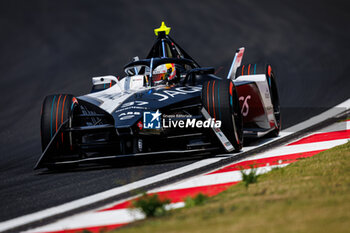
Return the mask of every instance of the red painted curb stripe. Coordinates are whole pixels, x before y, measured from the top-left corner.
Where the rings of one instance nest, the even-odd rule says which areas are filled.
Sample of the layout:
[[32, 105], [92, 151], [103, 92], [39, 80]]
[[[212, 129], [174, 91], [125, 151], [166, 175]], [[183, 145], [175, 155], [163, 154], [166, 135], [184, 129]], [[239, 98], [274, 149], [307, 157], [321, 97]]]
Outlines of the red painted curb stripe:
[[316, 151], [307, 152], [291, 154], [281, 156], [277, 156], [273, 157], [260, 159], [245, 161], [233, 164], [216, 171], [206, 174], [207, 175], [221, 173], [235, 171], [245, 169], [250, 169], [253, 165], [255, 168], [260, 167], [264, 167], [268, 164], [269, 166], [283, 164], [295, 162], [300, 158], [303, 158], [310, 157], [323, 151], [325, 150], [318, 150]]
[[174, 190], [160, 192], [156, 193], [158, 194], [160, 198], [166, 198], [170, 199], [173, 203], [184, 201], [187, 197], [194, 197], [200, 193], [204, 194], [210, 197], [216, 195], [221, 192], [226, 190], [227, 189], [231, 186], [238, 183], [239, 182], [228, 182], [230, 183], [225, 183], [221, 184], [211, 185], [196, 187], [182, 189]]
[[[238, 163], [233, 164], [211, 173], [206, 174], [206, 175], [226, 172], [235, 171], [243, 169], [249, 169], [252, 165], [255, 167], [262, 167], [267, 166], [267, 162], [270, 166], [274, 165], [290, 163], [297, 161], [299, 158], [303, 158], [310, 157], [325, 150], [317, 150], [309, 152], [298, 153], [281, 156], [277, 156], [269, 158], [245, 161]], [[158, 194], [160, 198], [167, 198], [171, 199], [172, 203], [181, 201], [188, 196], [194, 196], [200, 192], [209, 196], [213, 196], [220, 192], [225, 190], [226, 188], [220, 191], [217, 190], [221, 188], [220, 186], [224, 187], [228, 185], [230, 186], [239, 182], [231, 182], [233, 183], [228, 183], [213, 185], [190, 188], [160, 192]], [[129, 200], [131, 201], [126, 201], [105, 209], [98, 211], [105, 211], [129, 208], [133, 200]]]
[[88, 231], [92, 233], [96, 233], [105, 232], [116, 229], [129, 223], [123, 223], [121, 224], [108, 225], [98, 226], [82, 228], [71, 229], [67, 230], [56, 231], [44, 232], [47, 233], [72, 233]]
[[[204, 194], [210, 197], [216, 195], [221, 192], [225, 190], [231, 186], [238, 183], [239, 182], [228, 182], [230, 183], [225, 183], [221, 184], [204, 186], [181, 189], [165, 191], [156, 193], [158, 194], [160, 199], [170, 199], [171, 203], [175, 203], [183, 201], [188, 197], [193, 197], [200, 193]], [[114, 210], [129, 208], [135, 199], [123, 202], [111, 207], [104, 209], [98, 211], [98, 212]]]
[[307, 137], [301, 139], [295, 142], [288, 144], [287, 146], [303, 144], [308, 143], [318, 142], [327, 141], [333, 140], [344, 139], [350, 138], [350, 130], [344, 130], [340, 131], [331, 132], [323, 133], [319, 133], [311, 135]]

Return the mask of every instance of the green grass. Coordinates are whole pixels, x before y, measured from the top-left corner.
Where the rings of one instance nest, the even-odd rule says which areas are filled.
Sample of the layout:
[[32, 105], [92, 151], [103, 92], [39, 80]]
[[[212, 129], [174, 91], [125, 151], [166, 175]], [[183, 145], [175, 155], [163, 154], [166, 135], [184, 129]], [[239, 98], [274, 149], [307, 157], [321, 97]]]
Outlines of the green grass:
[[242, 181], [247, 189], [248, 189], [249, 185], [252, 184], [257, 183], [259, 175], [257, 175], [257, 168], [254, 168], [253, 164], [249, 172], [244, 171], [244, 169], [241, 170], [242, 177]]
[[260, 176], [258, 182], [249, 185], [247, 190], [244, 183], [233, 186], [226, 191], [214, 197], [207, 199], [203, 205], [198, 205], [191, 208], [184, 208], [171, 211], [166, 216], [138, 221], [114, 232], [165, 232], [169, 233], [176, 232], [206, 233], [217, 232], [255, 232], [311, 233], [330, 232], [350, 232], [350, 143], [343, 145], [321, 153], [313, 157], [301, 160], [284, 168], [275, 169], [268, 173]]
[[186, 208], [190, 208], [196, 206], [202, 205], [206, 203], [209, 197], [207, 195], [201, 193], [197, 194], [195, 197], [191, 198], [193, 197], [187, 197], [185, 200], [185, 206]]
[[139, 209], [142, 213], [144, 213], [146, 217], [157, 217], [165, 215], [166, 211], [165, 207], [167, 204], [171, 204], [169, 199], [165, 199], [163, 200], [159, 198], [158, 194], [153, 194], [149, 195], [145, 193], [141, 196], [141, 197], [135, 200], [132, 207], [135, 208]]

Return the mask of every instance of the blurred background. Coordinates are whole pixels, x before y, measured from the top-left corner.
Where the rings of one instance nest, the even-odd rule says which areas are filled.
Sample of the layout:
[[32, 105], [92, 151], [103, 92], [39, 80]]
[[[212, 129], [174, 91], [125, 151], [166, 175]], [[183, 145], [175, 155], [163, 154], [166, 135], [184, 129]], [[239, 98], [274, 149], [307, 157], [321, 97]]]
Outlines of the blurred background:
[[[91, 77], [110, 74], [123, 76], [122, 67], [135, 56], [145, 57], [149, 51], [155, 38], [153, 29], [160, 26], [162, 20], [172, 28], [170, 34], [200, 65], [220, 68], [219, 76], [226, 77], [236, 49], [242, 46], [246, 47], [243, 63], [265, 61], [270, 62], [276, 73], [281, 102], [284, 128], [300, 121], [315, 113], [333, 106], [349, 98], [350, 80], [347, 73], [350, 67], [350, 58], [349, 1], [303, 1], [243, 0], [189, 1], [185, 0], [167, 1], [119, 1], [113, 0], [35, 1], [0, 0], [0, 162], [1, 190], [25, 181], [14, 179], [19, 173], [32, 175], [32, 168], [41, 153], [40, 140], [40, 110], [42, 101], [46, 95], [58, 93], [71, 93], [78, 96], [89, 92], [91, 87]], [[305, 109], [313, 109], [312, 113], [305, 113]]]

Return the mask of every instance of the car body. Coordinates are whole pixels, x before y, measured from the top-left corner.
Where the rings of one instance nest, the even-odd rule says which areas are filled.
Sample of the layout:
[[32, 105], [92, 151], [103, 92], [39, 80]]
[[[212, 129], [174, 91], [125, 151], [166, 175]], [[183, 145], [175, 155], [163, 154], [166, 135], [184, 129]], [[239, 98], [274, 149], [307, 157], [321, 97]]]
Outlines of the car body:
[[[278, 96], [274, 78], [269, 71], [256, 73], [256, 65], [250, 64], [247, 72], [241, 64], [244, 48], [237, 50], [228, 76], [224, 78], [217, 77], [214, 73], [215, 69], [210, 67], [203, 68], [178, 45], [169, 35], [170, 29], [163, 23], [161, 27], [155, 30], [157, 39], [147, 57], [141, 60], [136, 58], [124, 67], [127, 76], [119, 80], [113, 75], [92, 78], [93, 84], [91, 93], [77, 97], [62, 94], [47, 96], [43, 106], [41, 124], [42, 147], [43, 152], [34, 169], [47, 167], [51, 168], [59, 165], [76, 164], [87, 162], [95, 162], [130, 156], [145, 156], [155, 154], [214, 153], [220, 151], [232, 152], [241, 150], [244, 137], [259, 137], [269, 134], [277, 136], [280, 128]], [[176, 77], [171, 80], [167, 77], [156, 85], [153, 79], [157, 74], [158, 67], [164, 67], [164, 72], [176, 69]]]

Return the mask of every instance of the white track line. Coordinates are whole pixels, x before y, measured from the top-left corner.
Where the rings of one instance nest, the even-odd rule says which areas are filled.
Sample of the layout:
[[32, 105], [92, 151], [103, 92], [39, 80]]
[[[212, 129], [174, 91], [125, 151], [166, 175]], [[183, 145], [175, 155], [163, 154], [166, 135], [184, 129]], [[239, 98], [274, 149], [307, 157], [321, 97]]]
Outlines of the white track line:
[[249, 160], [253, 160], [263, 158], [267, 158], [277, 156], [300, 153], [317, 150], [323, 150], [331, 148], [348, 142], [350, 140], [346, 139], [339, 139], [337, 140], [327, 141], [310, 143], [304, 144], [300, 144], [291, 146], [287, 146], [276, 149], [274, 149], [270, 151], [264, 152], [260, 154], [249, 157]]
[[38, 228], [34, 230], [27, 231], [31, 233], [38, 232], [46, 232], [66, 230], [73, 229], [85, 228], [98, 226], [109, 225], [121, 224], [143, 219], [144, 215], [140, 211], [136, 210], [122, 209], [118, 209], [120, 210], [116, 210], [105, 212], [90, 212], [88, 213], [75, 215], [69, 218], [64, 219], [55, 223], [51, 224]]
[[[62, 213], [64, 213], [96, 202], [101, 201], [114, 196], [127, 192], [131, 190], [138, 189], [148, 185], [154, 183], [177, 176], [182, 174], [210, 164], [214, 163], [231, 156], [236, 156], [240, 154], [240, 152], [236, 154], [229, 154], [219, 155], [216, 157], [202, 160], [186, 166], [179, 168], [141, 180], [119, 187], [115, 188], [99, 193], [67, 203], [54, 207], [49, 208], [35, 213], [30, 214], [0, 223], [0, 231], [4, 231], [15, 227], [23, 225]], [[278, 137], [272, 140], [266, 141], [261, 144], [263, 145], [288, 135], [290, 134], [282, 134], [283, 136]], [[257, 148], [261, 145], [244, 148], [241, 153]]]
[[348, 121], [344, 121], [338, 122], [334, 125], [326, 127], [327, 128], [322, 129], [319, 131], [313, 133], [313, 134], [320, 133], [330, 132], [341, 131], [350, 129], [350, 120]]
[[[227, 183], [232, 182], [237, 182], [242, 180], [242, 176], [241, 171], [237, 170], [239, 171], [232, 171], [220, 173], [216, 173], [208, 175], [203, 175], [196, 177], [177, 183], [173, 185], [169, 185], [155, 189], [148, 192], [152, 193], [176, 190], [189, 188], [193, 188], [197, 187], [214, 185]], [[257, 174], [262, 174], [267, 172], [271, 170], [272, 168], [277, 167], [285, 166], [288, 164], [284, 164], [282, 165], [278, 165], [268, 166], [256, 168]], [[252, 169], [245, 169], [244, 171], [250, 173], [248, 172]]]
[[[59, 214], [63, 213], [109, 198], [128, 191], [141, 188], [147, 185], [161, 181], [193, 170], [213, 163], [232, 155], [224, 155], [227, 157], [220, 157], [202, 160], [186, 166], [148, 178], [131, 183], [124, 186], [118, 187], [83, 198], [37, 212], [16, 218], [0, 223], [0, 231], [4, 231], [50, 217]], [[310, 126], [321, 122], [342, 112], [350, 108], [350, 98], [348, 100], [323, 113], [295, 126], [287, 129], [281, 132], [281, 136], [276, 138], [275, 141], [292, 133], [306, 128]], [[244, 151], [248, 151], [259, 146], [244, 148]], [[267, 141], [262, 144], [268, 143]]]
[[325, 120], [335, 116], [349, 109], [350, 109], [350, 99], [347, 100], [326, 111], [305, 121], [291, 127], [284, 130], [286, 132], [297, 132], [304, 129], [319, 123]]
[[[28, 231], [32, 233], [39, 232], [45, 232], [86, 228], [100, 226], [100, 227], [118, 224], [126, 224], [138, 220], [143, 219], [145, 216], [135, 209], [125, 209], [120, 209], [104, 211], [90, 211], [72, 216], [58, 221], [54, 223]], [[242, 180], [242, 176], [241, 171], [231, 171], [219, 173], [198, 175], [179, 182], [151, 190], [147, 193], [155, 193], [167, 191], [177, 191], [182, 189], [191, 188], [221, 184], [232, 182], [237, 182]], [[230, 164], [229, 167], [243, 161], [251, 161], [255, 159], [270, 158], [291, 154], [308, 152], [312, 151], [329, 149], [335, 146], [346, 143], [348, 139], [329, 140], [328, 141], [308, 143], [297, 145], [288, 146], [284, 145], [271, 150], [243, 160]], [[267, 173], [276, 167], [283, 167], [289, 164], [283, 164], [270, 166], [267, 164], [263, 167], [256, 168], [257, 174]], [[178, 208], [184, 206], [184, 202], [179, 202], [177, 203], [173, 203], [167, 206], [168, 209]], [[338, 129], [338, 123], [334, 123], [331, 127], [327, 127], [330, 133], [335, 129]], [[251, 169], [245, 169], [244, 172], [248, 174]], [[110, 207], [122, 202], [120, 201], [107, 207]], [[106, 208], [106, 207], [98, 209], [101, 210]], [[213, 171], [220, 170], [221, 169], [216, 169]]]
[[[46, 232], [61, 231], [73, 229], [85, 228], [103, 226], [109, 225], [124, 224], [143, 219], [145, 218], [145, 215], [136, 209], [117, 209], [119, 210], [114, 210], [102, 212], [91, 212], [79, 214], [73, 216], [69, 218], [64, 219], [55, 223], [51, 224], [38, 228], [24, 232], [22, 233], [33, 233]], [[166, 206], [166, 210], [181, 208], [185, 206], [184, 202], [178, 202], [176, 203], [172, 203]]]
[[224, 158], [212, 158], [208, 159], [205, 159], [183, 167], [148, 178], [141, 180], [119, 187], [115, 188], [83, 198], [41, 211], [31, 214], [20, 217], [0, 223], [0, 231], [3, 231], [35, 221], [40, 220], [44, 218], [62, 213], [82, 207], [95, 202], [101, 201], [125, 192], [143, 187], [147, 185], [167, 179], [207, 165], [218, 161]]

